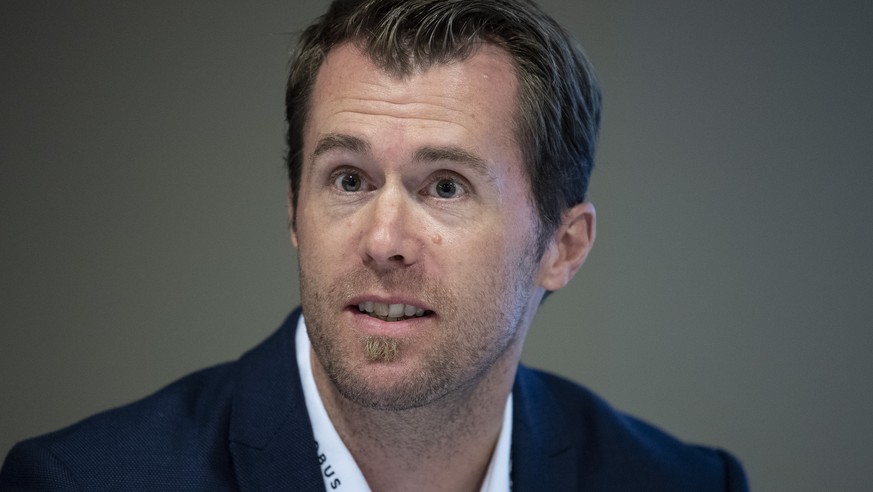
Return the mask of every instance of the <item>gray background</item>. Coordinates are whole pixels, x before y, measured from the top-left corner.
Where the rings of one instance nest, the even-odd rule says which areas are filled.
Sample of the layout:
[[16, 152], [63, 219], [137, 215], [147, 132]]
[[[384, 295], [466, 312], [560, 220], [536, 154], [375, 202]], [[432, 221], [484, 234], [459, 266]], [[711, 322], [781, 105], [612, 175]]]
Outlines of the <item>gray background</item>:
[[[873, 3], [858, 1], [550, 1], [542, 3], [582, 40], [599, 71], [605, 89], [606, 113], [591, 196], [600, 213], [597, 247], [571, 286], [553, 296], [541, 310], [524, 356], [527, 362], [583, 381], [619, 407], [656, 423], [684, 439], [725, 446], [743, 459], [755, 490], [869, 490], [873, 435], [871, 259], [873, 120]], [[295, 260], [286, 235], [282, 105], [285, 67], [292, 36], [325, 7], [322, 1], [264, 1], [254, 7], [235, 2], [131, 2], [6, 0], [0, 4], [0, 330], [0, 456], [17, 440], [67, 425], [97, 411], [136, 399], [197, 368], [234, 358], [270, 334], [297, 301]]]

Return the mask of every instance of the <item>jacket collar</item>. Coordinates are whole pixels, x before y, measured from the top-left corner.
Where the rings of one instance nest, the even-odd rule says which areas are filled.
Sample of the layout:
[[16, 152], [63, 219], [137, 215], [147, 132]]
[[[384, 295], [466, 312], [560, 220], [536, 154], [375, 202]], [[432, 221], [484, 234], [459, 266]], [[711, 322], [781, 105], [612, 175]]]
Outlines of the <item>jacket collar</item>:
[[301, 311], [298, 307], [285, 321], [277, 332], [242, 357], [238, 363], [230, 422], [230, 449], [239, 486], [242, 491], [286, 490], [323, 491], [324, 486], [315, 449], [315, 442], [300, 383], [300, 377], [295, 358], [294, 333]]
[[511, 474], [513, 491], [548, 490], [577, 490], [578, 485], [575, 480], [575, 473], [567, 473], [578, 467], [578, 453], [568, 435], [567, 417], [560, 404], [535, 372], [528, 369], [523, 366], [519, 366], [513, 389], [513, 400], [512, 470]]

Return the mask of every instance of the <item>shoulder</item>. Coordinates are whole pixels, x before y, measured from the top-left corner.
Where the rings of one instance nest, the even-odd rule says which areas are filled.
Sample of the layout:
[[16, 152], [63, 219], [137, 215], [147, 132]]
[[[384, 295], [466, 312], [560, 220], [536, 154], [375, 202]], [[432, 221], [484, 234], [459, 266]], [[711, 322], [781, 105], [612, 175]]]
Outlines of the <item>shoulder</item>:
[[577, 483], [588, 484], [589, 490], [716, 490], [738, 491], [747, 490], [746, 480], [741, 466], [735, 458], [725, 451], [708, 447], [684, 443], [649, 423], [616, 410], [601, 398], [579, 384], [551, 374], [521, 367], [517, 386], [527, 398], [527, 415], [536, 421], [535, 412], [551, 416], [551, 423], [545, 424], [555, 436], [560, 436], [575, 453]]
[[116, 489], [131, 485], [129, 479], [134, 476], [147, 477], [159, 482], [175, 473], [192, 473], [191, 479], [206, 478], [207, 484], [213, 477], [195, 476], [215, 464], [230, 463], [226, 451], [227, 433], [234, 383], [233, 362], [194, 372], [143, 399], [124, 406], [97, 414], [69, 427], [19, 443], [10, 452], [0, 473], [0, 490], [67, 490]]
[[[289, 315], [279, 329], [236, 361], [197, 371], [136, 402], [101, 413], [61, 430], [21, 442], [10, 451], [0, 471], [0, 492], [23, 490], [199, 490], [210, 491], [235, 490], [238, 478], [232, 457], [233, 449], [261, 449], [281, 431], [287, 432], [282, 443], [293, 442], [295, 451], [302, 453], [311, 449], [312, 440], [296, 367], [294, 333], [300, 314], [299, 308]], [[287, 472], [294, 464], [281, 470]]]

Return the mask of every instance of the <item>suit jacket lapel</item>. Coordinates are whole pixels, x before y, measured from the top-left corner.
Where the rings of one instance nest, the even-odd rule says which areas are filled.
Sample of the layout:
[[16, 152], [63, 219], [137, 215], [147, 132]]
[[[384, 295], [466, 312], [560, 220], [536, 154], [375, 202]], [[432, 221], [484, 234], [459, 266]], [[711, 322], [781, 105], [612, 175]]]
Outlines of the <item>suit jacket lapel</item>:
[[298, 491], [324, 491], [324, 485], [315, 449], [314, 439], [302, 392], [295, 354], [294, 334], [300, 313], [298, 308], [290, 315], [281, 328], [263, 343], [246, 354], [239, 361], [230, 425], [230, 447], [238, 484], [242, 491], [293, 490]]
[[512, 470], [511, 474], [513, 492], [520, 492], [546, 490], [577, 490], [576, 476], [574, 472], [578, 465], [577, 451], [568, 437], [566, 417], [554, 396], [537, 377], [534, 373], [520, 365], [513, 389], [513, 393]]
[[[281, 328], [263, 343], [246, 354], [239, 361], [234, 392], [230, 426], [230, 448], [237, 480], [241, 491], [293, 490], [298, 491], [324, 491], [324, 484], [315, 449], [314, 438], [305, 404], [295, 357], [294, 333], [300, 313], [298, 308], [286, 319]], [[513, 492], [545, 490], [576, 490], [577, 451], [568, 437], [566, 417], [554, 396], [533, 372], [520, 365], [513, 388], [512, 475]]]

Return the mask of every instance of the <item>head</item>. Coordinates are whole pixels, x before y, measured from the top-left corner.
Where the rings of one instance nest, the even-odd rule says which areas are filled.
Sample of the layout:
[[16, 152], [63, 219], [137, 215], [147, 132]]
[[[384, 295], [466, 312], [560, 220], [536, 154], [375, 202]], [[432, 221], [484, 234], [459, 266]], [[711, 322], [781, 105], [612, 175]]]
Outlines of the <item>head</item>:
[[544, 293], [564, 286], [578, 269], [593, 241], [593, 208], [583, 201], [591, 165], [599, 111], [599, 96], [587, 62], [562, 29], [530, 3], [522, 0], [377, 0], [334, 2], [326, 15], [305, 31], [292, 64], [286, 99], [289, 128], [289, 199], [293, 243], [298, 249], [302, 302], [316, 358], [314, 373], [328, 378], [346, 399], [375, 408], [398, 410], [425, 405], [482, 388], [499, 387], [508, 392], [528, 326]]
[[431, 66], [467, 58], [480, 43], [492, 43], [505, 49], [512, 58], [518, 83], [516, 98], [516, 136], [521, 149], [532, 200], [536, 207], [539, 224], [536, 257], [542, 256], [549, 239], [560, 225], [564, 211], [585, 200], [593, 163], [600, 118], [601, 95], [593, 70], [579, 46], [563, 28], [529, 0], [337, 0], [332, 3], [326, 14], [304, 31], [292, 60], [286, 94], [287, 141], [288, 145], [287, 165], [292, 201], [299, 195], [304, 129], [309, 111], [310, 98], [317, 73], [327, 54], [336, 46], [349, 42], [361, 48], [377, 66], [402, 78]]

